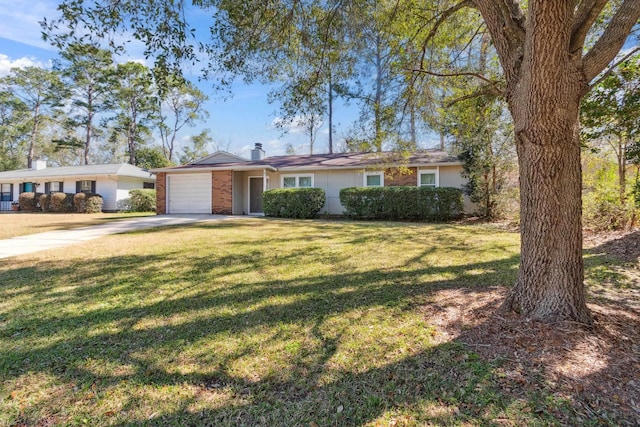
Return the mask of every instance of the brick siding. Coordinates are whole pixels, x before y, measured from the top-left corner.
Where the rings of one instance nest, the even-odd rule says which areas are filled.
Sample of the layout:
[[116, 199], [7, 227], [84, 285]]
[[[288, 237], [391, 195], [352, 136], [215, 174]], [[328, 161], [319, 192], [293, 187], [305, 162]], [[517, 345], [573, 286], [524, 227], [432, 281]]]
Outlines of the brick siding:
[[212, 171], [212, 214], [224, 214], [228, 215], [232, 214], [233, 198], [233, 171]]
[[397, 168], [390, 168], [385, 171], [384, 186], [417, 186], [417, 168], [412, 167], [407, 170], [402, 171], [403, 173]]
[[166, 214], [166, 172], [159, 172], [156, 176], [156, 214]]

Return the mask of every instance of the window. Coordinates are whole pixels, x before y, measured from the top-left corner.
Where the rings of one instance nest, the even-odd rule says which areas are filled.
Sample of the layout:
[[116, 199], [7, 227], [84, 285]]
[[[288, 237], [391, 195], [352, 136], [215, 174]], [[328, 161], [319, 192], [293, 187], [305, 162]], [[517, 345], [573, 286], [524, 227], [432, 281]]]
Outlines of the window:
[[96, 192], [95, 187], [96, 189], [96, 181], [86, 180], [82, 180], [84, 181], [76, 181], [76, 193], [94, 193]]
[[438, 169], [426, 169], [418, 171], [418, 186], [439, 187], [439, 182]]
[[283, 188], [295, 188], [296, 186], [296, 178], [294, 177], [284, 177], [283, 180]]
[[144, 182], [143, 185], [143, 189], [155, 189], [155, 183], [151, 182]]
[[306, 175], [286, 175], [282, 176], [282, 188], [309, 188], [313, 187], [313, 174], [308, 174]]
[[63, 192], [63, 182], [49, 182], [45, 184], [45, 192], [48, 193]]
[[0, 201], [12, 201], [12, 184], [8, 183], [4, 184], [0, 184]]
[[21, 193], [26, 192], [32, 192], [35, 190], [35, 186], [33, 183], [29, 182], [25, 182], [25, 183], [20, 184], [19, 192]]
[[384, 186], [384, 172], [365, 172], [364, 177], [364, 186], [369, 187], [379, 187]]

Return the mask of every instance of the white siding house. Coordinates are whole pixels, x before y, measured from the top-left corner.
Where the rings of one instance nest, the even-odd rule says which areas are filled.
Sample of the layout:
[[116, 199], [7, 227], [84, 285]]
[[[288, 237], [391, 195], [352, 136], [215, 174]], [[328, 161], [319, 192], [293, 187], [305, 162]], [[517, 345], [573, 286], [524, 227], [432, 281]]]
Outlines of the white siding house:
[[48, 167], [41, 161], [35, 163], [35, 168], [0, 172], [0, 210], [6, 211], [11, 210], [12, 204], [18, 201], [21, 192], [53, 193], [55, 192], [74, 193], [84, 192], [100, 194], [103, 198], [103, 211], [117, 211], [121, 202], [129, 197], [128, 191], [132, 189], [155, 188], [155, 175], [138, 167], [128, 164], [115, 164], [76, 166]]

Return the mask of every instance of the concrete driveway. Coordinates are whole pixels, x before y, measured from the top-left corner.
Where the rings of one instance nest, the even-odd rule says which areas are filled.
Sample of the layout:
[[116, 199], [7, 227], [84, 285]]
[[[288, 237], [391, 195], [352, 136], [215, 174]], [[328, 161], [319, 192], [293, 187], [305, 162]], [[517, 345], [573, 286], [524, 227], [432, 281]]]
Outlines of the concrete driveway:
[[17, 237], [0, 241], [0, 259], [66, 246], [98, 238], [107, 235], [147, 229], [156, 227], [180, 225], [206, 221], [220, 221], [241, 218], [237, 216], [185, 214], [183, 215], [163, 215], [119, 220], [103, 224], [74, 229], [47, 232]]

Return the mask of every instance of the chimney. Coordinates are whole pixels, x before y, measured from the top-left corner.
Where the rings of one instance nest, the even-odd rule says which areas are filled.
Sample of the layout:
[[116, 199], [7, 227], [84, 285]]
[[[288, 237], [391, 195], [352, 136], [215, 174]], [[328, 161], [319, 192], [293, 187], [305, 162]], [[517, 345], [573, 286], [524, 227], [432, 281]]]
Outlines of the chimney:
[[259, 161], [264, 159], [265, 157], [265, 152], [262, 147], [262, 143], [255, 143], [255, 148], [251, 150], [251, 160], [254, 161]]
[[45, 169], [47, 166], [46, 160], [36, 159], [33, 163], [33, 168], [31, 169], [40, 170]]

